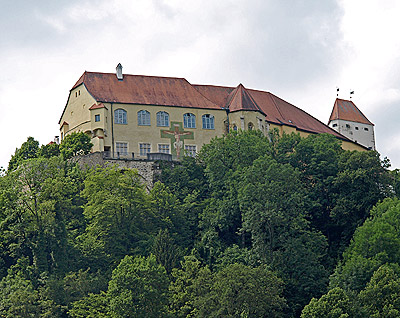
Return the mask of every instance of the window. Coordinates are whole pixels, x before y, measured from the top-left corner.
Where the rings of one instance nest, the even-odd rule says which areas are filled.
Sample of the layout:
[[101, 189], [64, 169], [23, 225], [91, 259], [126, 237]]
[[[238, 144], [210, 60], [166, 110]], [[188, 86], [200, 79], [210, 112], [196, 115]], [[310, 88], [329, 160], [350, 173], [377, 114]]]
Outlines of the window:
[[147, 156], [147, 154], [151, 152], [151, 145], [148, 143], [140, 143], [139, 146], [139, 150], [140, 156]]
[[359, 126], [358, 128], [356, 125], [355, 130], [359, 130]]
[[252, 122], [248, 123], [248, 130], [253, 130], [254, 126]]
[[213, 116], [209, 114], [206, 114], [202, 116], [203, 129], [214, 129], [214, 116]]
[[114, 112], [114, 123], [117, 124], [127, 124], [127, 112], [125, 110], [121, 109], [116, 109]]
[[190, 113], [187, 113], [183, 115], [184, 123], [184, 128], [196, 128], [195, 120], [196, 118], [194, 114]]
[[170, 145], [168, 144], [159, 144], [158, 147], [158, 152], [163, 153], [169, 154], [170, 153], [169, 150]]
[[233, 130], [236, 131], [239, 129], [237, 127], [234, 123], [233, 128]]
[[157, 113], [157, 126], [164, 127], [169, 127], [169, 114], [167, 112], [161, 111]]
[[143, 126], [150, 126], [150, 114], [149, 112], [145, 110], [142, 110], [138, 112], [138, 125]]
[[337, 127], [337, 124], [335, 123], [331, 126], [333, 127]]
[[116, 151], [118, 155], [127, 155], [128, 151], [128, 143], [124, 142], [116, 142]]
[[95, 122], [99, 122], [100, 120], [100, 114], [96, 114], [95, 117]]
[[364, 128], [365, 132], [366, 131], [370, 130], [368, 128]]
[[196, 145], [185, 145], [185, 155], [193, 157], [195, 157], [196, 153]]
[[350, 125], [348, 124], [346, 124], [346, 128], [350, 128]]

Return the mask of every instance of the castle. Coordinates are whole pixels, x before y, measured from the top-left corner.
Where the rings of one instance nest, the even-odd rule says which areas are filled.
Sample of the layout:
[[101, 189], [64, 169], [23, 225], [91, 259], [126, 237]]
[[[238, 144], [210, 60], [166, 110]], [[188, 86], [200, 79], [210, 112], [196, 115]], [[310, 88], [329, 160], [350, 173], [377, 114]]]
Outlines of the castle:
[[[59, 122], [61, 139], [71, 132], [84, 132], [92, 136], [93, 152], [102, 152], [113, 158], [129, 158], [146, 159], [151, 154], [169, 155], [173, 159], [178, 160], [184, 155], [194, 156], [204, 144], [209, 143], [212, 138], [223, 135], [232, 130], [246, 130], [259, 129], [265, 136], [273, 129], [277, 129], [280, 134], [296, 132], [304, 137], [310, 134], [330, 133], [342, 141], [342, 147], [347, 150], [359, 150], [374, 149], [375, 145], [368, 142], [374, 139], [365, 133], [367, 127], [373, 135], [373, 126], [364, 115], [356, 116], [356, 108], [354, 104], [353, 113], [341, 111], [345, 108], [350, 109], [343, 99], [336, 101], [330, 120], [330, 127], [295, 106], [268, 92], [245, 88], [241, 83], [236, 87], [230, 87], [206, 85], [193, 85], [183, 78], [160, 77], [123, 74], [121, 64], [117, 64], [116, 73], [84, 72], [72, 88]], [[346, 128], [352, 120], [356, 122], [363, 120], [353, 127], [364, 133], [363, 137], [347, 134]]]

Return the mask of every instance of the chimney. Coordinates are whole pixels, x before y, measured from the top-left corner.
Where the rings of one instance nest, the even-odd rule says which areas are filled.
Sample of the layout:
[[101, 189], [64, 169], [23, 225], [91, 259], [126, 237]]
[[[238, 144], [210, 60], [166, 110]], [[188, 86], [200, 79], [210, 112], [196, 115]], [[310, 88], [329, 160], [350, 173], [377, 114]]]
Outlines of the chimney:
[[117, 79], [121, 81], [123, 80], [122, 67], [121, 63], [119, 63], [116, 68], [116, 73]]

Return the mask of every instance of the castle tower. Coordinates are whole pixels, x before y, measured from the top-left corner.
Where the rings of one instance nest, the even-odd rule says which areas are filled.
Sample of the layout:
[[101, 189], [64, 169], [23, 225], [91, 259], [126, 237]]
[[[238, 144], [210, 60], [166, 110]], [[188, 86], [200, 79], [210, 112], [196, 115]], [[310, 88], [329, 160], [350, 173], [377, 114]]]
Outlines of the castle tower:
[[374, 124], [370, 122], [367, 118], [357, 107], [351, 100], [345, 100], [337, 98], [334, 105], [328, 124], [328, 126], [355, 142], [364, 146], [369, 149], [375, 150]]

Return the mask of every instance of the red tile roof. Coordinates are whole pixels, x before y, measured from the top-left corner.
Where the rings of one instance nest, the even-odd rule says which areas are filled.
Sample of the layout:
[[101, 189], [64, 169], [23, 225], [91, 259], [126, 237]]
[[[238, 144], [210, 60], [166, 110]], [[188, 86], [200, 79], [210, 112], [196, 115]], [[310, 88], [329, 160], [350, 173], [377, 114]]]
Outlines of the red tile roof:
[[230, 112], [241, 111], [257, 111], [261, 113], [264, 113], [257, 104], [256, 102], [250, 94], [248, 90], [244, 88], [243, 84], [239, 84], [229, 95], [227, 99], [226, 107], [229, 108]]
[[336, 99], [331, 115], [329, 121], [340, 119], [338, 120], [344, 120], [361, 123], [370, 125], [374, 125], [374, 124], [370, 122], [367, 118], [357, 107], [352, 101], [340, 99]]
[[99, 103], [101, 104], [94, 104], [88, 109], [91, 110], [103, 108], [106, 108], [103, 103]]
[[74, 86], [72, 90], [83, 83], [89, 92], [97, 102], [136, 104], [153, 105], [178, 106], [209, 109], [221, 109], [221, 107], [210, 101], [201, 94], [184, 78], [173, 78], [149, 76], [131, 75], [124, 74], [123, 80], [118, 80], [115, 74], [111, 73], [101, 73], [85, 72]]

